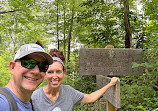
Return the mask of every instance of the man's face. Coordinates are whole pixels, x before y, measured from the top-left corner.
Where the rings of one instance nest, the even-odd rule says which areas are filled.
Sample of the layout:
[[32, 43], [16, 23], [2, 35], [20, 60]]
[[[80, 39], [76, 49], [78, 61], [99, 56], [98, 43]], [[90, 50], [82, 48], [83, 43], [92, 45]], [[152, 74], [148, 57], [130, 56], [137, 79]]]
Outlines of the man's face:
[[[43, 80], [45, 75], [45, 72], [40, 72], [39, 67], [38, 69], [38, 65], [36, 65], [33, 69], [29, 69], [22, 66], [21, 67], [21, 62], [19, 59], [18, 61], [14, 62], [16, 61], [11, 61], [10, 64], [10, 69], [12, 76], [13, 83], [14, 87], [18, 88], [19, 90], [28, 91], [34, 91], [37, 87]], [[27, 55], [26, 57], [32, 59], [33, 59], [39, 62], [44, 62], [45, 60], [41, 55], [35, 54], [29, 54], [31, 55]]]

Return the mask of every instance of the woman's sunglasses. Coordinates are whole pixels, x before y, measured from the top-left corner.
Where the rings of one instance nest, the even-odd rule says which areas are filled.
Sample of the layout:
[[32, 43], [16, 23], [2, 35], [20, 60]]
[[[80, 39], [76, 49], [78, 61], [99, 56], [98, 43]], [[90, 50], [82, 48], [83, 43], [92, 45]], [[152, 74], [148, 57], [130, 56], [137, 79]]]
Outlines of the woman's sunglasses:
[[33, 69], [37, 64], [39, 69], [41, 72], [46, 72], [48, 68], [48, 64], [49, 66], [48, 62], [39, 62], [33, 59], [27, 58], [22, 58], [21, 60], [20, 58], [21, 64], [21, 66], [26, 67], [24, 68]]

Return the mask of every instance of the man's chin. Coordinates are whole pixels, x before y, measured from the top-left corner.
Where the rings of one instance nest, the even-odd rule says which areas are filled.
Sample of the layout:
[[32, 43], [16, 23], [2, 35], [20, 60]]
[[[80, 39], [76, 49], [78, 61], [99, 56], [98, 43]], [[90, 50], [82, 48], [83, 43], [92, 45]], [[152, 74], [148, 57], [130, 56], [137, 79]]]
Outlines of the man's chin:
[[33, 92], [35, 90], [37, 90], [35, 89], [39, 86], [28, 86], [24, 88], [27, 92], [28, 91]]

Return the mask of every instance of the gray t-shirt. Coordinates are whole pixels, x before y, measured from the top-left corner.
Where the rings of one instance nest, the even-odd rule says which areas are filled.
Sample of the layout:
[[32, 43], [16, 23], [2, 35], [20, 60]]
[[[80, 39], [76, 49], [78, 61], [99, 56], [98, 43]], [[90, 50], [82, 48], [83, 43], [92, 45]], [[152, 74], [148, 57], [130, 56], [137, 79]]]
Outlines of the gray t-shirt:
[[41, 88], [35, 91], [34, 92], [32, 96], [32, 100], [34, 109], [36, 111], [72, 111], [74, 105], [80, 104], [80, 103], [84, 96], [84, 93], [82, 93], [76, 90], [68, 85], [60, 85], [60, 89], [59, 96], [55, 102], [52, 102], [45, 94], [43, 90], [43, 88]]

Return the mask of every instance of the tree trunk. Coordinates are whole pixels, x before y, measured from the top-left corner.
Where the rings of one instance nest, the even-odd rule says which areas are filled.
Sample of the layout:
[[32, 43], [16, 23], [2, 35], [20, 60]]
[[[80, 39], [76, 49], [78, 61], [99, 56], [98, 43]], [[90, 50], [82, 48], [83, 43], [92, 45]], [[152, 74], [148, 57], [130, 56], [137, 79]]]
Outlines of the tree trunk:
[[125, 38], [125, 48], [133, 48], [132, 38], [132, 34], [130, 28], [130, 22], [128, 18], [129, 12], [129, 5], [127, 0], [125, 0], [123, 1], [124, 9], [124, 15], [125, 29], [126, 33]]
[[66, 46], [65, 41], [66, 43], [66, 38], [65, 33], [66, 35], [66, 27], [65, 22], [66, 24], [66, 17], [65, 16], [66, 12], [65, 5], [65, 1], [64, 4], [64, 8], [63, 6], [64, 10], [64, 54], [66, 58], [66, 49], [65, 48]]
[[72, 32], [73, 25], [74, 13], [74, 2], [73, 0], [73, 4], [72, 13], [71, 22], [69, 31], [68, 42], [68, 51], [67, 58], [67, 62], [70, 62], [70, 48], [71, 44]]
[[58, 10], [58, 0], [57, 0], [57, 39], [58, 49], [59, 51], [59, 38], [58, 31], [59, 33], [58, 27], [59, 29], [58, 25], [59, 24], [58, 20], [59, 22], [58, 17], [59, 15], [58, 14], [59, 13]]

